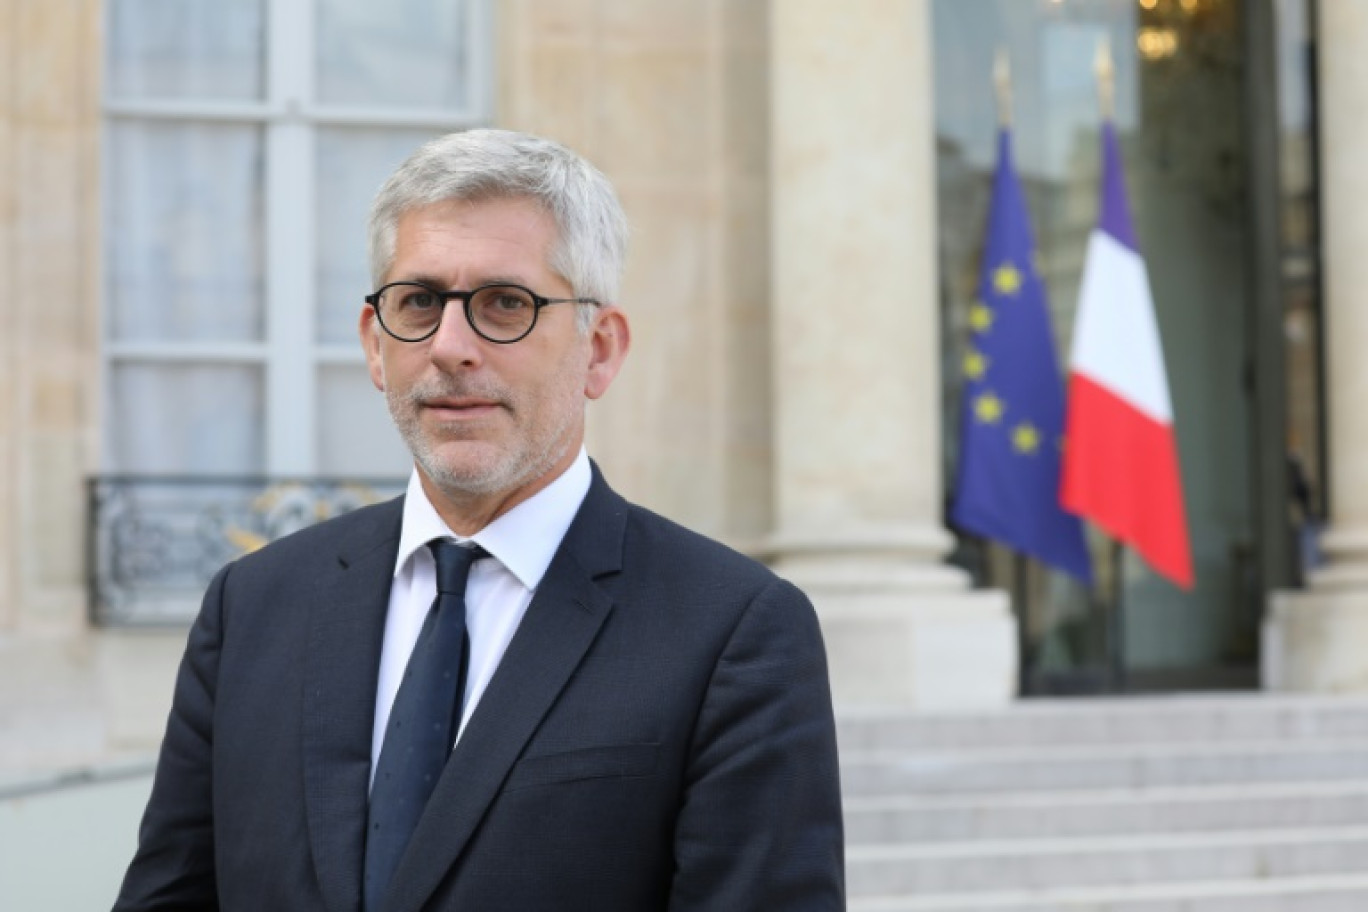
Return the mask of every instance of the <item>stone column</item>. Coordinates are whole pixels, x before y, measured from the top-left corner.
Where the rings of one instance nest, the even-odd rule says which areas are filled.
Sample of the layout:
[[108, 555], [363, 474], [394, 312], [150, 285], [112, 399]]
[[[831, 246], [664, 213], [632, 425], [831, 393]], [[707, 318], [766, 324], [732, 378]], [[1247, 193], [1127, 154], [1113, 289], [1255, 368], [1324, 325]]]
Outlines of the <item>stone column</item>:
[[1368, 362], [1361, 353], [1368, 344], [1368, 243], [1368, 174], [1362, 165], [1368, 157], [1368, 3], [1326, 3], [1319, 6], [1318, 46], [1321, 141], [1322, 221], [1327, 398], [1330, 527], [1323, 541], [1328, 564], [1311, 574], [1306, 590], [1273, 593], [1264, 629], [1263, 678], [1269, 689], [1331, 692], [1368, 690], [1368, 458], [1368, 414], [1363, 407], [1363, 392], [1368, 389]]
[[772, 324], [775, 413], [776, 530], [769, 545], [776, 567], [811, 595], [823, 620], [837, 701], [889, 701], [936, 709], [1004, 704], [1014, 694], [1016, 677], [1015, 627], [1004, 592], [971, 592], [965, 575], [939, 562], [952, 543], [942, 524], [940, 351], [929, 3], [924, 0], [862, 0], [838, 5], [822, 0], [777, 0], [771, 3]]
[[6, 100], [0, 107], [0, 276], [6, 291], [0, 311], [4, 316], [3, 366], [0, 370], [0, 619], [0, 631], [68, 635], [85, 629], [83, 546], [85, 535], [84, 477], [93, 464], [92, 445], [98, 431], [99, 251], [100, 4], [86, 0], [53, 4], [34, 0], [0, 0], [0, 88]]
[[98, 467], [101, 319], [100, 139], [104, 4], [95, 0], [0, 0], [0, 207], [0, 282], [6, 290], [0, 308], [5, 323], [0, 345], [0, 713], [0, 768], [27, 770], [89, 762], [111, 747], [153, 748], [164, 727], [173, 676], [185, 636], [88, 629], [84, 549], [86, 530], [85, 478]]

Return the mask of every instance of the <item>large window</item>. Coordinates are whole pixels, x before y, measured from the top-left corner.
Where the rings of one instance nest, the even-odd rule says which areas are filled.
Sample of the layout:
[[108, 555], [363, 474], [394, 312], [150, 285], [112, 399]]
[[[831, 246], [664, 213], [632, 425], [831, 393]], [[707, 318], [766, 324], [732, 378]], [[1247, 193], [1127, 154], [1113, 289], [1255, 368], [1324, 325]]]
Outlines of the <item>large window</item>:
[[104, 468], [117, 473], [248, 475], [403, 475], [408, 459], [366, 374], [355, 331], [362, 296], [371, 289], [365, 253], [365, 220], [370, 198], [385, 175], [417, 144], [434, 135], [488, 121], [490, 106], [490, 31], [486, 0], [110, 0], [107, 11], [104, 256]]

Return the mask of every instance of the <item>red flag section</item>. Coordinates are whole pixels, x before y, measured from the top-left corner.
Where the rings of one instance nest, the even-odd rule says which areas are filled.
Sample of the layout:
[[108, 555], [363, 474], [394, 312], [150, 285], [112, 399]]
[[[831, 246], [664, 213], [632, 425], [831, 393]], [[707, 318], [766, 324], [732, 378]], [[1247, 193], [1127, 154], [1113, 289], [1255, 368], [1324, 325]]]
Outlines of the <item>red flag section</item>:
[[1070, 378], [1061, 500], [1066, 509], [1094, 521], [1112, 536], [1134, 547], [1157, 572], [1184, 588], [1192, 588], [1193, 574], [1175, 442], [1171, 427], [1155, 421], [1085, 375], [1074, 373]]

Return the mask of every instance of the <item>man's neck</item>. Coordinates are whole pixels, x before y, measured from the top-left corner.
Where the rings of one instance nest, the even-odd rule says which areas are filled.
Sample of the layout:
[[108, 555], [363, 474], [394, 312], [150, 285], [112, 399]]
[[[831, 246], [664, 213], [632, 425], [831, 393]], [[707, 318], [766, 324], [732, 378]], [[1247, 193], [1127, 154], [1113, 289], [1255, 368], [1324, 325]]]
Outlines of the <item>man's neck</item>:
[[445, 490], [439, 486], [418, 466], [419, 480], [430, 503], [452, 532], [463, 537], [469, 537], [483, 529], [496, 519], [546, 488], [562, 475], [574, 463], [582, 447], [582, 440], [570, 444], [551, 467], [532, 480], [509, 491], [491, 495], [468, 494], [464, 492]]

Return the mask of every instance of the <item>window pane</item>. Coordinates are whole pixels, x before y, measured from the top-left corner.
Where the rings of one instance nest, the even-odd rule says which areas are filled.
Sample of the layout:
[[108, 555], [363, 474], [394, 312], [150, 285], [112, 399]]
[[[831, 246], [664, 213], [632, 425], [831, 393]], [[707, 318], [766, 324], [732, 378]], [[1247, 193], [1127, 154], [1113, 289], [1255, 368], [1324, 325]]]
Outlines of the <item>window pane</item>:
[[320, 369], [318, 386], [317, 443], [319, 473], [326, 476], [381, 477], [401, 477], [407, 474], [412, 464], [412, 459], [392, 423], [382, 394], [374, 388], [363, 366], [327, 366]]
[[116, 122], [108, 128], [109, 164], [106, 244], [108, 338], [120, 341], [253, 341], [262, 338], [263, 311], [262, 198], [262, 135], [257, 126]]
[[109, 91], [113, 97], [136, 97], [252, 100], [263, 97], [264, 45], [263, 0], [111, 0], [109, 16], [110, 31], [108, 51]]
[[263, 397], [260, 368], [252, 366], [224, 365], [140, 364], [113, 365], [111, 414], [117, 416], [110, 428], [115, 471], [145, 473], [237, 474], [262, 472], [264, 466], [262, 433]]
[[470, 0], [405, 0], [384, 4], [368, 0], [319, 0], [317, 10], [318, 97], [322, 102], [343, 105], [388, 105], [463, 110], [471, 104], [468, 82], [467, 10]]
[[316, 146], [317, 164], [317, 287], [319, 297], [317, 335], [318, 342], [357, 344], [357, 322], [363, 296], [373, 290], [368, 265], [367, 242], [367, 220], [371, 201], [380, 184], [409, 153], [435, 133], [412, 130], [373, 130], [338, 128], [318, 130]]

